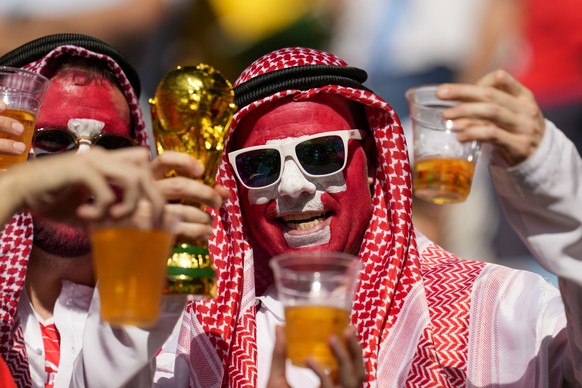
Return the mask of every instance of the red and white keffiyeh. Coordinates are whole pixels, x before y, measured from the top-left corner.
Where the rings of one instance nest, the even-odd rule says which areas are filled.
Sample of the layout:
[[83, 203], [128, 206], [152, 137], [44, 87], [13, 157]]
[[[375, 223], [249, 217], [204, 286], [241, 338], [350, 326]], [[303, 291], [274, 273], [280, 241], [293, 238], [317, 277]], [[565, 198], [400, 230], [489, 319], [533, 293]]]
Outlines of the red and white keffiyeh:
[[[33, 230], [32, 217], [27, 213], [21, 213], [14, 216], [0, 233], [0, 353], [10, 368], [18, 387], [26, 388], [31, 386], [31, 382], [25, 346], [22, 331], [18, 317], [18, 303], [24, 284], [27, 264], [33, 241]], [[134, 138], [142, 145], [148, 145], [148, 136], [137, 96], [129, 80], [121, 66], [110, 56], [89, 50], [81, 45], [62, 44], [50, 50], [41, 58], [22, 67], [43, 74], [49, 62], [61, 56], [75, 56], [94, 59], [103, 62], [104, 66], [109, 67], [117, 77], [123, 90], [132, 114], [133, 131]], [[63, 34], [63, 41], [70, 41], [72, 34]], [[87, 37], [93, 43], [98, 42], [91, 37]], [[55, 39], [60, 35], [54, 35]], [[31, 48], [31, 52], [36, 49]]]
[[[447, 386], [449, 380], [456, 382], [463, 381], [463, 354], [466, 350], [468, 316], [468, 303], [453, 304], [458, 299], [468, 300], [472, 283], [483, 265], [476, 263], [459, 264], [459, 260], [433, 244], [431, 248], [433, 276], [427, 279], [437, 286], [449, 280], [442, 271], [434, 271], [442, 263], [451, 266], [451, 278], [460, 289], [431, 296], [453, 303], [443, 306], [435, 318], [429, 318], [428, 296], [425, 291], [415, 235], [411, 221], [411, 174], [404, 134], [397, 115], [386, 102], [368, 90], [331, 84], [303, 90], [283, 90], [246, 105], [235, 114], [229, 139], [242, 117], [260, 105], [291, 95], [297, 100], [307, 99], [319, 93], [333, 93], [363, 104], [379, 152], [373, 196], [374, 210], [359, 253], [363, 266], [360, 284], [356, 292], [351, 317], [359, 335], [368, 374], [367, 386], [374, 386], [388, 377], [415, 386]], [[178, 343], [178, 356], [189, 365], [191, 384], [198, 387], [255, 387], [257, 380], [257, 358], [253, 251], [243, 227], [236, 180], [224, 156], [218, 174], [218, 182], [234, 192], [229, 201], [215, 215], [215, 234], [210, 244], [218, 275], [218, 292], [215, 300], [191, 303], [186, 310]], [[263, 74], [292, 67], [317, 65], [348, 66], [345, 62], [331, 54], [307, 48], [286, 48], [267, 54], [250, 65], [236, 81], [235, 87]], [[389, 357], [400, 353], [404, 357], [409, 357], [408, 367], [392, 376]], [[441, 334], [451, 335], [445, 342], [446, 350], [455, 353], [449, 365], [443, 365], [438, 353], [442, 347], [436, 341], [442, 340]], [[457, 316], [452, 328], [448, 319], [452, 315]], [[411, 343], [402, 342], [398, 337], [410, 337]], [[416, 316], [418, 321], [402, 322]], [[439, 316], [447, 322], [439, 325]], [[405, 305], [408, 313], [402, 313]]]

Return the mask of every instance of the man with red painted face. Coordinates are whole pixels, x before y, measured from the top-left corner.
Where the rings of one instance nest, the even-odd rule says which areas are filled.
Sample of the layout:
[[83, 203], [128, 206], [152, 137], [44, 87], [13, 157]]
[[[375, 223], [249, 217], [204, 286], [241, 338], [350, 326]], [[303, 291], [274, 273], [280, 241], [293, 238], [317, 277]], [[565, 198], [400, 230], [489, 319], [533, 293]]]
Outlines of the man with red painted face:
[[[321, 176], [317, 175], [311, 176], [303, 170], [300, 160], [304, 155], [284, 159], [280, 174], [275, 181], [263, 187], [256, 187], [249, 181], [240, 185], [241, 209], [252, 234], [255, 262], [266, 263], [273, 255], [290, 250], [328, 250], [357, 253], [372, 212], [370, 189], [371, 178], [368, 173], [372, 159], [367, 157], [363, 142], [366, 135], [365, 128], [357, 124], [354, 113], [354, 105], [344, 98], [331, 94], [322, 94], [304, 101], [293, 101], [291, 96], [260, 107], [246, 115], [239, 123], [232, 139], [233, 151], [256, 146], [274, 146], [287, 143], [292, 139], [307, 141], [315, 136], [324, 136], [331, 132], [340, 131], [342, 136], [347, 136], [345, 155], [349, 157], [349, 168]], [[273, 280], [266, 276], [256, 278], [257, 293], [261, 296]], [[319, 163], [332, 163], [332, 161], [318, 160]], [[239, 177], [241, 182], [245, 182], [244, 177]], [[373, 149], [368, 147], [369, 152], [374, 153]], [[372, 139], [368, 136], [367, 143]]]
[[[85, 231], [59, 223], [39, 212], [25, 211], [14, 214], [0, 235], [1, 249], [0, 269], [0, 353], [7, 363], [19, 387], [58, 387], [81, 386], [105, 387], [122, 386], [128, 382], [139, 387], [152, 385], [149, 363], [178, 320], [186, 302], [184, 298], [164, 300], [158, 324], [150, 329], [131, 327], [118, 328], [109, 326], [100, 317], [89, 241]], [[149, 165], [149, 172], [164, 200], [180, 199], [219, 208], [227, 192], [221, 187], [212, 188], [192, 179], [201, 176], [203, 167], [189, 156], [169, 152], [150, 162], [147, 134], [138, 102], [139, 81], [134, 70], [122, 54], [106, 43], [87, 36], [72, 34], [58, 34], [33, 41], [0, 58], [0, 64], [25, 68], [46, 75], [51, 81], [38, 117], [31, 151], [38, 160], [30, 163], [56, 164], [53, 154], [87, 152], [92, 147], [101, 147], [107, 150], [142, 145], [147, 151], [139, 157]], [[212, 229], [210, 216], [200, 208], [178, 204], [165, 205], [165, 211], [180, 213], [182, 220], [177, 226], [176, 235], [185, 241], [207, 238]], [[3, 118], [0, 122], [0, 130], [7, 132], [20, 130], [13, 121]], [[162, 179], [169, 170], [179, 171], [183, 177]], [[86, 192], [77, 200], [90, 204], [90, 194]], [[13, 142], [2, 147], [22, 152]], [[80, 169], [87, 158], [78, 156]], [[134, 176], [133, 183], [141, 178]]]
[[[235, 82], [236, 112], [217, 180], [234, 192], [218, 214], [215, 232], [209, 243], [218, 273], [218, 297], [211, 301], [193, 301], [187, 306], [180, 330], [174, 332], [158, 356], [155, 382], [160, 386], [196, 387], [219, 386], [302, 386], [382, 387], [403, 386], [468, 386], [551, 387], [576, 382], [571, 372], [578, 358], [580, 316], [564, 309], [559, 290], [536, 274], [482, 262], [461, 259], [425, 238], [411, 223], [411, 174], [404, 134], [397, 115], [388, 104], [364, 86], [366, 72], [351, 67], [332, 54], [306, 48], [288, 48], [269, 53], [251, 64]], [[338, 382], [333, 383], [316, 363], [307, 368], [296, 368], [285, 362], [285, 343], [279, 325], [284, 324], [283, 309], [273, 288], [273, 277], [268, 264], [270, 257], [285, 251], [335, 250], [356, 253], [363, 264], [351, 311], [352, 332], [346, 331], [346, 342], [329, 339], [340, 364]]]

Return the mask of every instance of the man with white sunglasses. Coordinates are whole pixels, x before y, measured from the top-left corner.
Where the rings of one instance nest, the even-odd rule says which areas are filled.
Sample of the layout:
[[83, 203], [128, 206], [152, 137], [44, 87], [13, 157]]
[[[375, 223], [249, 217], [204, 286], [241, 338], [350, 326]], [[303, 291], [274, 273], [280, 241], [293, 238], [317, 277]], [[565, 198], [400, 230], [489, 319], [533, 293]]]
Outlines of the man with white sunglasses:
[[[217, 181], [235, 191], [218, 214], [214, 236], [209, 242], [219, 278], [217, 300], [191, 303], [185, 311], [180, 332], [175, 332], [158, 357], [156, 383], [160, 386], [246, 386], [351, 387], [452, 386], [551, 387], [582, 383], [572, 372], [580, 355], [580, 313], [565, 310], [559, 291], [537, 274], [477, 261], [460, 259], [427, 239], [411, 223], [412, 202], [411, 176], [404, 134], [397, 115], [388, 104], [363, 85], [367, 75], [329, 53], [303, 48], [285, 48], [265, 55], [250, 65], [235, 82], [235, 99], [240, 109], [235, 116]], [[343, 339], [333, 338], [329, 341], [340, 366], [336, 383], [314, 362], [307, 368], [294, 367], [285, 361], [285, 341], [278, 326], [284, 324], [282, 307], [273, 288], [273, 276], [268, 264], [271, 257], [282, 252], [330, 250], [354, 253], [363, 263], [352, 306], [351, 325]], [[569, 292], [570, 303], [578, 303], [577, 295]], [[528, 107], [529, 101], [517, 99], [516, 103]], [[484, 87], [478, 93], [490, 93]]]

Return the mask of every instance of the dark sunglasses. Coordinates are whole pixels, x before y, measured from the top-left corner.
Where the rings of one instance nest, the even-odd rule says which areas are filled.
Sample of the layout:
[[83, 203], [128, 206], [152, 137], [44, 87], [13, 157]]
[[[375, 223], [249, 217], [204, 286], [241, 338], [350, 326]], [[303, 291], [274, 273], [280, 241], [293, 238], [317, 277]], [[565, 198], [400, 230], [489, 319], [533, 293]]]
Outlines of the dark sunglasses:
[[347, 151], [348, 140], [353, 139], [361, 140], [364, 134], [364, 130], [354, 129], [345, 130], [328, 132], [310, 136], [305, 136], [285, 143], [264, 145], [245, 148], [228, 153], [228, 158], [231, 165], [240, 182], [249, 189], [265, 188], [277, 184], [280, 180], [285, 159], [291, 157], [307, 177], [322, 177], [334, 174], [341, 171], [345, 168], [347, 160]]
[[32, 143], [33, 150], [36, 157], [41, 157], [65, 152], [77, 149], [82, 142], [84, 142], [110, 150], [131, 147], [137, 143], [129, 137], [117, 134], [109, 133], [104, 133], [91, 137], [79, 137], [66, 129], [58, 128], [40, 128], [35, 131]]

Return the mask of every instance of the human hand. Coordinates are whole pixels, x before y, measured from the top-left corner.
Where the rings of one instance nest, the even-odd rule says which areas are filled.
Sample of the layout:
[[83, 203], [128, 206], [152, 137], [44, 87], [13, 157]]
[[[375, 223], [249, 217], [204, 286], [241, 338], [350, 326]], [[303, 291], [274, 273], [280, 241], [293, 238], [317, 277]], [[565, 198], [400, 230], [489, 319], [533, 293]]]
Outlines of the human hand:
[[545, 123], [544, 118], [532, 92], [504, 70], [497, 70], [486, 75], [475, 84], [442, 84], [437, 89], [437, 95], [440, 99], [461, 101], [462, 103], [445, 110], [442, 117], [446, 120], [452, 120], [454, 130], [458, 131], [457, 135], [459, 140], [464, 142], [475, 140], [485, 143], [490, 143], [494, 149], [510, 166], [514, 166], [530, 157], [534, 153], [541, 142], [545, 129]]
[[[355, 327], [349, 326], [344, 331], [344, 336], [343, 341], [334, 336], [330, 337], [328, 344], [331, 348], [338, 362], [338, 375], [328, 374], [324, 367], [317, 363], [314, 359], [310, 358], [306, 360], [308, 367], [314, 371], [320, 379], [322, 388], [340, 387], [345, 388], [360, 387], [366, 378], [366, 372], [363, 360], [362, 353], [355, 331]], [[281, 387], [286, 388], [290, 387], [286, 380], [285, 374], [286, 354], [286, 340], [283, 326], [277, 326], [275, 345], [273, 352], [270, 374], [267, 386], [269, 388]]]
[[27, 146], [22, 142], [6, 138], [6, 135], [13, 136], [18, 136], [22, 134], [24, 130], [24, 126], [17, 120], [4, 115], [3, 114], [7, 107], [5, 103], [0, 100], [0, 134], [4, 135], [0, 137], [0, 154], [21, 155], [26, 150]]
[[[0, 175], [0, 185], [5, 185], [9, 197], [16, 200], [15, 204], [17, 208], [23, 207], [59, 222], [67, 223], [78, 226], [107, 217], [118, 219], [132, 214], [136, 209], [139, 201], [145, 200], [150, 203], [153, 219], [159, 219], [164, 209], [165, 199], [157, 187], [149, 166], [149, 150], [139, 147], [113, 151], [107, 151], [97, 147], [86, 153], [70, 153], [53, 156], [16, 165]], [[118, 190], [111, 186], [118, 186]]]
[[[166, 151], [154, 159], [151, 164], [152, 171], [160, 189], [167, 200], [171, 202], [168, 206], [173, 212], [181, 215], [181, 220], [176, 227], [177, 241], [193, 242], [197, 240], [208, 240], [213, 232], [211, 215], [201, 208], [202, 204], [216, 209], [220, 207], [230, 194], [227, 188], [220, 185], [210, 186], [198, 180], [204, 172], [204, 166], [197, 160], [188, 154], [171, 151]], [[177, 176], [166, 177], [171, 171], [175, 171]]]

